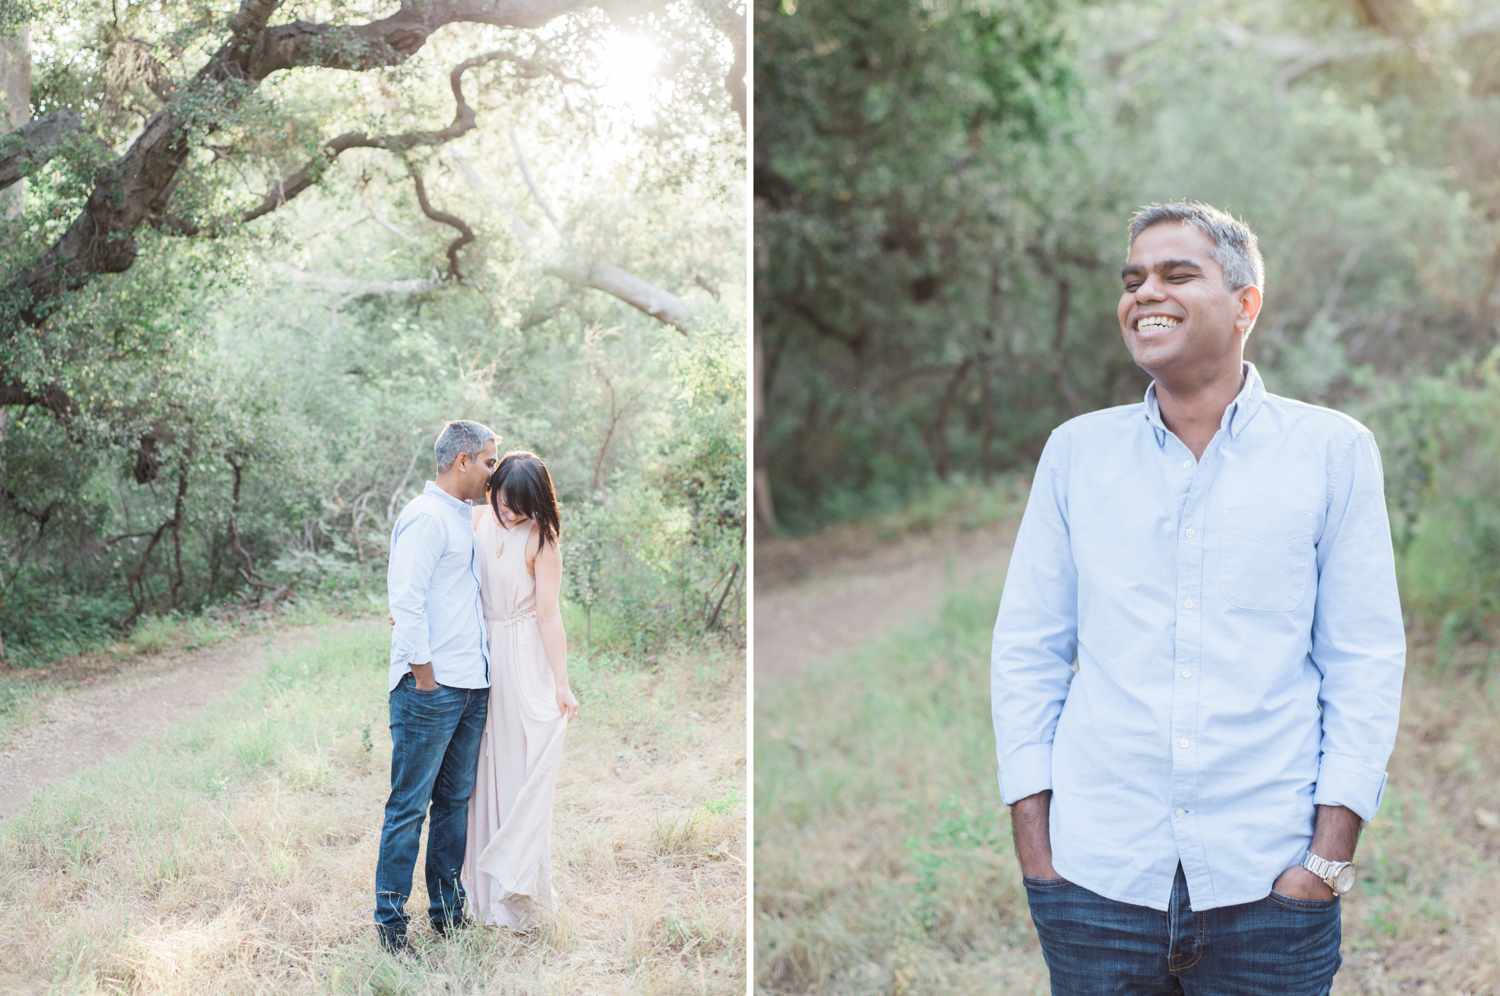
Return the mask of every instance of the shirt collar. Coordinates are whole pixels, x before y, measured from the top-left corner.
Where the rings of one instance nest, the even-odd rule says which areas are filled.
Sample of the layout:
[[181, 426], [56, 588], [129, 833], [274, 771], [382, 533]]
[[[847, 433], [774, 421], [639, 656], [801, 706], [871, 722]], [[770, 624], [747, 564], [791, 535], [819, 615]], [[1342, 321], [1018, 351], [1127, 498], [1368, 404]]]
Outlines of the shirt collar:
[[457, 511], [467, 512], [470, 506], [446, 492], [433, 481], [429, 480], [425, 484], [423, 493], [437, 499], [445, 505]]
[[[1232, 438], [1236, 438], [1250, 422], [1264, 401], [1267, 393], [1254, 363], [1243, 361], [1244, 384], [1234, 400], [1226, 407], [1221, 423], [1221, 428], [1227, 430]], [[1152, 427], [1159, 446], [1164, 446], [1168, 431], [1161, 418], [1154, 379], [1145, 394], [1145, 417]]]

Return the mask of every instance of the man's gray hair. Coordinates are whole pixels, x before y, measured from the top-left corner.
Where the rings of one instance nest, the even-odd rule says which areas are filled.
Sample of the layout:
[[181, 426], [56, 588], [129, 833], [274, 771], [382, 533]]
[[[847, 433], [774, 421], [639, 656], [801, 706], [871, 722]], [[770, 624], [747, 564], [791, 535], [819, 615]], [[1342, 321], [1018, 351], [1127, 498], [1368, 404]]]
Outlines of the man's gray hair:
[[1158, 224], [1175, 222], [1192, 225], [1205, 233], [1215, 243], [1211, 255], [1221, 266], [1225, 280], [1232, 291], [1251, 285], [1263, 291], [1264, 265], [1255, 234], [1245, 223], [1214, 207], [1198, 202], [1175, 202], [1166, 204], [1151, 204], [1141, 209], [1130, 221], [1127, 253], [1142, 232]]
[[499, 438], [495, 432], [483, 424], [468, 420], [457, 420], [446, 423], [435, 444], [436, 467], [439, 473], [447, 472], [461, 454], [467, 454], [471, 459], [476, 459], [488, 441]]

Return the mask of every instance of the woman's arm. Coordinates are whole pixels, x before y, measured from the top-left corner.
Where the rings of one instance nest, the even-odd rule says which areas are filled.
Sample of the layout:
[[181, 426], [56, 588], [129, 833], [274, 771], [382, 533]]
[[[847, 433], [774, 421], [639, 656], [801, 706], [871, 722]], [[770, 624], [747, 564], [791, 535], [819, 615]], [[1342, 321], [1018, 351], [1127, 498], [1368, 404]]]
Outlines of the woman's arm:
[[534, 556], [534, 572], [536, 583], [536, 610], [544, 651], [555, 682], [557, 702], [562, 715], [570, 721], [577, 712], [579, 703], [570, 688], [567, 675], [567, 642], [559, 607], [562, 568], [560, 552], [557, 544], [553, 542], [545, 545]]

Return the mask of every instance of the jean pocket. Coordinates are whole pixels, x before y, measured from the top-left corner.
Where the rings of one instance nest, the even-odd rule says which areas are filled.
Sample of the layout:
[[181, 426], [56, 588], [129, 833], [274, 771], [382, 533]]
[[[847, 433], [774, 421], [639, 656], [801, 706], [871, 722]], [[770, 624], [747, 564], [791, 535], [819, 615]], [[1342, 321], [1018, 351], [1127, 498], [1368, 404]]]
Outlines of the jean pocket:
[[1070, 884], [1069, 880], [1060, 877], [1044, 879], [1034, 878], [1023, 874], [1023, 884], [1030, 889], [1051, 889]]
[[1335, 896], [1326, 900], [1316, 900], [1286, 896], [1273, 890], [1267, 897], [1273, 902], [1287, 908], [1308, 912], [1321, 912], [1333, 909], [1339, 905], [1339, 897]]
[[1311, 512], [1288, 509], [1238, 507], [1226, 509], [1223, 515], [1220, 548], [1220, 579], [1223, 598], [1238, 608], [1262, 611], [1290, 611], [1300, 604], [1306, 590], [1314, 549], [1312, 541], [1317, 517]]

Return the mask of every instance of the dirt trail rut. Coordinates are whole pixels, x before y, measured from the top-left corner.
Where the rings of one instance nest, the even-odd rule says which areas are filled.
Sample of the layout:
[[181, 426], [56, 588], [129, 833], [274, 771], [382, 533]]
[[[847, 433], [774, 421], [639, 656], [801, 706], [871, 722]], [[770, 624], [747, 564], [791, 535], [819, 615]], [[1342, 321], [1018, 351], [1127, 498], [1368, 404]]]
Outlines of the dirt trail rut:
[[[272, 636], [247, 634], [164, 663], [133, 665], [130, 671], [63, 693], [39, 706], [40, 715], [15, 733], [8, 744], [0, 747], [0, 818], [21, 809], [39, 787], [125, 753], [143, 741], [162, 735], [168, 728], [206, 706], [223, 700], [267, 663], [268, 655], [316, 641], [330, 626], [300, 628]], [[333, 629], [351, 625], [337, 622]]]
[[882, 543], [869, 527], [846, 528], [803, 540], [757, 540], [755, 572], [754, 669], [756, 686], [763, 689], [796, 677], [816, 662], [853, 650], [866, 641], [935, 615], [951, 585], [965, 585], [977, 581], [998, 586], [1003, 581], [1019, 520], [1007, 520], [968, 531], [934, 531]]

